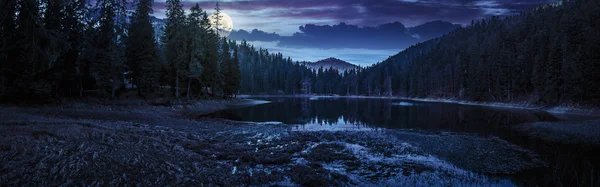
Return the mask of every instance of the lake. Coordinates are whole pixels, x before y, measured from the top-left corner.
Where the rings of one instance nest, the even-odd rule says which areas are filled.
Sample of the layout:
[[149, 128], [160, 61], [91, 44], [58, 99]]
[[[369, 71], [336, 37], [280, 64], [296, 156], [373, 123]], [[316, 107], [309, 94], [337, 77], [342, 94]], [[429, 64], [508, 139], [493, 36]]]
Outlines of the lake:
[[596, 117], [560, 114], [556, 115], [542, 111], [508, 108], [464, 105], [452, 103], [422, 102], [396, 99], [337, 98], [317, 97], [310, 98], [304, 97], [263, 97], [254, 99], [271, 101], [269, 103], [250, 107], [230, 109], [207, 115], [213, 117], [241, 121], [264, 122], [271, 122], [275, 121], [290, 125], [291, 129], [295, 131], [350, 131], [403, 130], [420, 131], [430, 133], [462, 133], [485, 137], [494, 136], [513, 144], [532, 151], [540, 156], [548, 163], [548, 167], [520, 172], [516, 174], [507, 176], [514, 184], [527, 186], [532, 185], [544, 186], [560, 184], [593, 186], [598, 180], [600, 173], [597, 149], [581, 146], [566, 145], [544, 141], [529, 136], [516, 130], [520, 126], [528, 123], [537, 122], [574, 121], [592, 119]]

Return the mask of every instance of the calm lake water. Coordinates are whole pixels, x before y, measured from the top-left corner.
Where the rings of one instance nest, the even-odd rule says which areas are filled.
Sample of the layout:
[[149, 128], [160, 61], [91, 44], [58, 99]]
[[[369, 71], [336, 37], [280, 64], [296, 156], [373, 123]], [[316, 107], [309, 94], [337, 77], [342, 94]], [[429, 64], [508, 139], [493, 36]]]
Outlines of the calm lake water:
[[243, 108], [231, 109], [210, 114], [211, 117], [223, 118], [242, 121], [265, 122], [277, 121], [286, 124], [293, 125], [293, 130], [309, 131], [320, 130], [354, 130], [403, 129], [420, 130], [432, 132], [454, 132], [475, 134], [481, 136], [495, 136], [534, 152], [540, 155], [549, 163], [549, 167], [520, 173], [515, 175], [509, 176], [515, 184], [527, 186], [553, 186], [561, 183], [568, 186], [595, 186], [600, 179], [600, 169], [598, 149], [581, 146], [563, 145], [532, 138], [525, 134], [519, 133], [514, 127], [528, 123], [543, 121], [572, 121], [593, 119], [595, 117], [567, 115], [555, 115], [540, 111], [480, 106], [473, 106], [448, 103], [421, 102], [393, 99], [335, 98], [318, 98], [268, 97], [255, 99], [272, 101], [271, 103]]

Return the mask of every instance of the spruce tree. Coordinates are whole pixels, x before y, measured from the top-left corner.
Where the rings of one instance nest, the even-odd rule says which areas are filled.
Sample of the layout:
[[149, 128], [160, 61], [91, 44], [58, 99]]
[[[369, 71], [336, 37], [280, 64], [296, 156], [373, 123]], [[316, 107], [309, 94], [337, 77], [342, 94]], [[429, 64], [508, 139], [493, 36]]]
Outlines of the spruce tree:
[[209, 29], [210, 26], [206, 12], [201, 9], [198, 4], [197, 4], [190, 9], [190, 13], [188, 17], [186, 35], [187, 37], [186, 44], [188, 51], [186, 54], [188, 55], [186, 60], [187, 64], [186, 77], [188, 79], [187, 88], [186, 98], [190, 99], [192, 87], [191, 86], [193, 80], [200, 80], [203, 71], [202, 62], [206, 60], [206, 56], [204, 55], [204, 51], [207, 50], [207, 46], [204, 45], [206, 39], [205, 35], [210, 34]]
[[19, 2], [19, 15], [17, 19], [18, 26], [15, 35], [15, 41], [16, 45], [13, 52], [16, 53], [11, 63], [14, 63], [9, 73], [12, 80], [8, 80], [13, 84], [12, 90], [26, 95], [16, 94], [20, 96], [50, 96], [53, 90], [49, 81], [49, 72], [54, 66], [64, 46], [59, 34], [56, 30], [50, 30], [45, 28], [40, 16], [40, 8], [36, 0], [23, 0]]
[[233, 58], [231, 59], [230, 66], [229, 66], [231, 70], [230, 71], [231, 75], [230, 82], [232, 89], [232, 93], [235, 95], [241, 88], [241, 78], [240, 61], [239, 59], [238, 46], [234, 47]]
[[0, 2], [0, 68], [0, 96], [5, 96], [9, 90], [12, 85], [11, 80], [14, 75], [12, 73], [14, 69], [14, 61], [15, 57], [14, 55], [15, 47], [11, 44], [14, 44], [16, 27], [16, 22], [17, 0], [5, 0]]
[[[56, 34], [58, 41], [65, 41], [67, 38], [64, 32], [63, 24], [65, 5], [65, 1], [48, 1], [46, 5], [47, 7], [44, 13], [44, 25], [47, 30]], [[46, 78], [52, 81], [53, 87], [52, 91], [54, 96], [62, 96], [65, 89], [64, 87], [68, 87], [67, 79], [66, 74], [67, 67], [65, 65], [65, 54], [60, 50], [57, 60], [53, 63], [54, 67], [49, 74], [51, 74]], [[63, 43], [60, 47], [65, 47], [67, 43]]]
[[120, 47], [118, 43], [118, 34], [119, 29], [117, 29], [119, 22], [115, 21], [117, 17], [118, 10], [121, 6], [120, 1], [116, 0], [103, 0], [97, 2], [97, 5], [100, 9], [100, 15], [98, 19], [98, 27], [94, 29], [94, 35], [91, 42], [91, 48], [86, 57], [90, 64], [91, 75], [95, 80], [97, 88], [101, 90], [104, 93], [108, 93], [113, 99], [116, 95], [116, 91], [123, 85], [123, 76], [124, 62]]
[[131, 20], [130, 26], [128, 30], [128, 40], [126, 50], [128, 63], [131, 73], [133, 79], [132, 83], [138, 87], [138, 94], [142, 96], [153, 91], [153, 87], [157, 82], [159, 70], [159, 66], [157, 50], [157, 46], [154, 35], [154, 31], [150, 17], [152, 10], [152, 0], [139, 0], [137, 3], [137, 8]]
[[85, 29], [90, 26], [84, 23], [87, 18], [86, 11], [86, 0], [74, 0], [66, 3], [62, 21], [63, 26], [61, 31], [66, 35], [68, 46], [64, 55], [63, 69], [64, 71], [62, 75], [61, 84], [64, 92], [70, 96], [74, 93], [79, 92], [77, 95], [81, 96], [82, 86], [82, 74], [81, 69], [82, 65], [81, 54], [86, 44], [86, 35], [84, 35]]
[[180, 94], [179, 90], [180, 84], [180, 79], [185, 75], [181, 72], [186, 68], [185, 60], [187, 56], [185, 53], [187, 50], [185, 44], [185, 25], [186, 19], [181, 0], [167, 0], [167, 14], [166, 12], [167, 22], [165, 29], [165, 33], [162, 39], [164, 45], [165, 57], [169, 65], [170, 70], [171, 84], [172, 91], [175, 97], [179, 98]]
[[219, 76], [219, 40], [220, 40], [216, 34], [213, 29], [208, 28], [204, 30], [207, 32], [204, 34], [202, 39], [204, 48], [203, 54], [202, 67], [203, 67], [202, 72], [201, 79], [206, 88], [210, 90], [210, 94], [214, 96], [221, 80]]
[[230, 49], [226, 38], [224, 36], [222, 39], [221, 45], [222, 44], [221, 50], [220, 61], [220, 68], [219, 66], [220, 71], [221, 83], [220, 83], [223, 94], [223, 97], [228, 97], [232, 95], [234, 90], [233, 79], [233, 74], [231, 66], [232, 62]]

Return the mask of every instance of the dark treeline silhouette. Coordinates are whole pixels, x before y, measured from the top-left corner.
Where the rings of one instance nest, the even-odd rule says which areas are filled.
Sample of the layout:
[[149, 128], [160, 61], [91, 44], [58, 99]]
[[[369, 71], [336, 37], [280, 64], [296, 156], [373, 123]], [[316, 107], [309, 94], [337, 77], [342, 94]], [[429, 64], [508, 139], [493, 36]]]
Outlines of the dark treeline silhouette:
[[[400, 53], [379, 64], [365, 70], [367, 94], [380, 93], [399, 95], [411, 97], [428, 97], [459, 98], [468, 100], [504, 102], [526, 101], [537, 104], [548, 105], [567, 103], [598, 103], [600, 98], [600, 30], [600, 2], [595, 0], [566, 0], [540, 7], [528, 12], [502, 19], [497, 17], [474, 22], [469, 26], [458, 29], [443, 37], [419, 44]], [[385, 84], [391, 79], [392, 84]]]
[[220, 37], [211, 29], [207, 13], [197, 5], [192, 7], [186, 16], [181, 0], [168, 0], [167, 21], [162, 37], [157, 41], [151, 15], [153, 0], [100, 0], [96, 1], [76, 0], [71, 1], [3, 0], [0, 4], [0, 95], [3, 99], [32, 99], [66, 97], [79, 97], [91, 94], [108, 97], [114, 97], [130, 88], [136, 89], [139, 96], [147, 98], [165, 86], [169, 85], [175, 98], [184, 95], [188, 98], [208, 94], [228, 97], [236, 94], [240, 86], [240, 72], [237, 48], [234, 42]]
[[[206, 12], [196, 5], [186, 15], [180, 0], [167, 0], [167, 22], [158, 42], [155, 37], [151, 13], [152, 0], [139, 0], [132, 6], [126, 0], [101, 0], [92, 5], [83, 0], [67, 1], [5, 0], [0, 5], [2, 20], [0, 25], [1, 95], [5, 98], [77, 97], [93, 93], [113, 97], [130, 88], [136, 89], [139, 95], [148, 98], [165, 86], [170, 87], [173, 97], [197, 98], [204, 95], [233, 96], [237, 94], [323, 94], [454, 98], [479, 101], [508, 102], [526, 101], [534, 104], [551, 105], [570, 103], [598, 103], [600, 96], [600, 27], [600, 2], [592, 0], [569, 0], [543, 6], [522, 14], [504, 18], [494, 17], [474, 22], [470, 25], [451, 32], [442, 37], [417, 44], [371, 67], [345, 70], [341, 72], [333, 68], [311, 69], [279, 53], [270, 53], [264, 49], [258, 49], [244, 41], [238, 43], [219, 37], [211, 27]], [[132, 14], [126, 7], [137, 8]]]
[[342, 94], [340, 93], [348, 94], [346, 89], [351, 86], [351, 78], [356, 81], [357, 70], [353, 70], [340, 73], [337, 69], [331, 68], [327, 69], [321, 68], [313, 70], [301, 62], [293, 62], [291, 58], [286, 58], [280, 53], [270, 54], [267, 50], [263, 49], [255, 50], [253, 46], [249, 46], [246, 42], [242, 42], [241, 49], [241, 66], [242, 78], [241, 80], [242, 84], [241, 93], [256, 94]]
[[[600, 15], [600, 2], [592, 0], [569, 0], [546, 5], [521, 14], [504, 18], [494, 17], [474, 22], [470, 25], [456, 30], [442, 37], [433, 39], [413, 46], [382, 62], [368, 68], [338, 72], [334, 69], [320, 69], [313, 71], [293, 67], [292, 63], [278, 55], [270, 59], [260, 58], [253, 61], [273, 61], [260, 65], [260, 70], [246, 70], [247, 74], [242, 80], [242, 91], [246, 93], [287, 93], [357, 95], [450, 98], [478, 101], [507, 102], [526, 102], [544, 105], [552, 105], [570, 103], [594, 104], [600, 101], [600, 31], [600, 24], [597, 19]], [[256, 85], [263, 80], [255, 76], [265, 78], [262, 85]], [[248, 68], [256, 66], [241, 65]], [[258, 56], [265, 56], [260, 51]]]

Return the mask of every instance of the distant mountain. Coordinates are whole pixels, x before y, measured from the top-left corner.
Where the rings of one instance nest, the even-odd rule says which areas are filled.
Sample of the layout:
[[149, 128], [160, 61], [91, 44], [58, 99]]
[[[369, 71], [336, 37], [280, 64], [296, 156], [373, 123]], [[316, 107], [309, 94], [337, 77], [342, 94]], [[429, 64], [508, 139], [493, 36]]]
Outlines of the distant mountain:
[[350, 70], [359, 68], [359, 66], [355, 65], [339, 59], [335, 58], [328, 58], [315, 62], [304, 62], [304, 65], [314, 70], [317, 70], [322, 67], [324, 69], [328, 69], [332, 68], [336, 69], [340, 72], [343, 72], [347, 70]]

